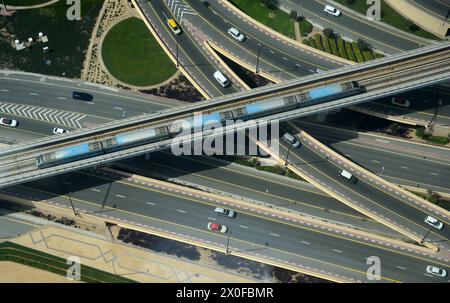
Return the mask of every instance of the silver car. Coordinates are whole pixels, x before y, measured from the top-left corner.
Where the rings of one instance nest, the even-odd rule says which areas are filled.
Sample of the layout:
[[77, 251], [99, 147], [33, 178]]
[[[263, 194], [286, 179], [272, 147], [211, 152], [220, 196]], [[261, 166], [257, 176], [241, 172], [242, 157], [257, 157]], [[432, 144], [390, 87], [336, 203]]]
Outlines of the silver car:
[[431, 265], [426, 267], [426, 272], [430, 274], [444, 278], [447, 276], [447, 271], [444, 269], [433, 266], [432, 267]]
[[243, 42], [245, 40], [245, 36], [236, 28], [233, 27], [228, 30], [228, 34], [229, 34], [235, 39], [241, 42]]
[[233, 218], [235, 217], [236, 213], [235, 211], [218, 207], [214, 209], [215, 213], [219, 215], [228, 217]]
[[432, 226], [437, 229], [441, 230], [443, 227], [443, 223], [435, 218], [431, 216], [427, 216], [424, 221], [426, 223]]

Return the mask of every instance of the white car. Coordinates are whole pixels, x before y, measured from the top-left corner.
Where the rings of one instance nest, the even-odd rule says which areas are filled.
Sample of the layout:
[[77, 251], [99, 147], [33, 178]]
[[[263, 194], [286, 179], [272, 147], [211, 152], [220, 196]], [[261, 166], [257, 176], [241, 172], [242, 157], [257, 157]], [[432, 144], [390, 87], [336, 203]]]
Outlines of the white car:
[[341, 13], [340, 10], [337, 9], [329, 5], [326, 5], [324, 8], [324, 12], [325, 12], [337, 17], [340, 16]]
[[6, 126], [13, 127], [17, 127], [18, 123], [18, 121], [14, 119], [2, 117], [1, 119], [0, 117], [0, 124]]
[[395, 105], [407, 108], [411, 107], [410, 106], [410, 101], [405, 98], [401, 97], [394, 97], [391, 99], [391, 103]]
[[437, 229], [441, 230], [443, 227], [443, 223], [435, 218], [431, 216], [427, 216], [424, 221], [426, 223], [432, 226]]
[[55, 127], [53, 130], [53, 134], [64, 134], [69, 132], [70, 131], [61, 128]]
[[300, 143], [295, 137], [288, 133], [285, 133], [282, 137], [282, 139], [286, 141], [291, 144], [294, 148], [298, 148], [300, 145]]
[[235, 211], [218, 207], [214, 209], [215, 213], [219, 215], [228, 217], [233, 218], [235, 217]]
[[245, 40], [245, 36], [241, 33], [240, 32], [237, 28], [232, 27], [228, 30], [228, 34], [229, 34], [235, 39], [241, 42], [243, 42]]
[[442, 269], [431, 265], [426, 267], [426, 272], [430, 274], [444, 278], [447, 276], [447, 271], [444, 269]]

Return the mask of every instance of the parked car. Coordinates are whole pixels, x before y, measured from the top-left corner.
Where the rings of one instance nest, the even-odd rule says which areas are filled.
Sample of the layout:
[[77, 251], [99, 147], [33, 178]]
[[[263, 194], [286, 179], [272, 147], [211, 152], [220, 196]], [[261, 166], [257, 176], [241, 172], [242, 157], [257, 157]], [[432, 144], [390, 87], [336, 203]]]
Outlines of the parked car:
[[391, 103], [395, 105], [407, 108], [411, 107], [410, 106], [410, 101], [405, 98], [401, 97], [394, 97], [391, 99]]
[[218, 207], [216, 207], [214, 211], [215, 211], [215, 213], [219, 215], [228, 217], [233, 218], [235, 217], [236, 213], [235, 211]]
[[427, 216], [424, 221], [426, 223], [432, 226], [437, 229], [441, 230], [443, 227], [443, 223], [435, 218], [431, 216]]
[[298, 148], [300, 146], [300, 142], [292, 135], [288, 133], [285, 133], [282, 137], [283, 140], [291, 144], [293, 146], [291, 147]]
[[229, 34], [235, 39], [241, 42], [243, 42], [245, 40], [245, 36], [236, 28], [232, 27], [228, 30], [228, 34]]
[[56, 128], [53, 128], [53, 134], [64, 134], [69, 132], [69, 131], [58, 127], [54, 127]]
[[430, 274], [444, 278], [447, 276], [447, 271], [444, 269], [433, 266], [432, 267], [431, 265], [426, 267], [426, 272]]
[[355, 184], [357, 182], [357, 178], [354, 176], [349, 172], [345, 170], [341, 170], [339, 174], [339, 176], [340, 176], [345, 179], [351, 183]]
[[73, 98], [76, 99], [86, 101], [91, 101], [93, 100], [93, 96], [90, 94], [83, 92], [74, 91], [72, 95]]
[[217, 232], [226, 233], [228, 229], [227, 230], [227, 226], [216, 223], [209, 222], [207, 226], [208, 230], [217, 231]]
[[0, 124], [6, 126], [13, 127], [17, 127], [18, 123], [18, 121], [14, 119], [3, 117], [1, 118], [0, 119]]
[[340, 16], [341, 13], [340, 10], [337, 9], [329, 5], [326, 5], [324, 8], [324, 12], [325, 12], [337, 17]]

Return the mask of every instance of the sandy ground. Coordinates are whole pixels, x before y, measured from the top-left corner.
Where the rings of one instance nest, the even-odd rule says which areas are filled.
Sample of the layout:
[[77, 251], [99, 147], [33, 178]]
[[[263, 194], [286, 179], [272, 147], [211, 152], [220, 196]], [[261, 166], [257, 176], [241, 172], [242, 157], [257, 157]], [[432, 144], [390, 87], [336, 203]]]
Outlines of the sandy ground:
[[17, 263], [6, 261], [0, 263], [0, 283], [74, 283], [77, 281], [71, 281], [62, 276], [49, 272], [31, 267]]

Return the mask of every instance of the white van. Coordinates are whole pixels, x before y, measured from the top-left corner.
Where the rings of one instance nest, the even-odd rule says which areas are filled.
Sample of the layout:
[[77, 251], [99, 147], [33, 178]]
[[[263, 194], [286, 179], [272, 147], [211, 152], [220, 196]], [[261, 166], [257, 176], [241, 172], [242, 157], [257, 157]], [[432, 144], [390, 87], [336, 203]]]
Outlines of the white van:
[[216, 71], [214, 74], [214, 78], [220, 83], [222, 87], [226, 87], [229, 86], [230, 82], [229, 81], [220, 71]]
[[339, 174], [342, 177], [350, 182], [354, 184], [355, 182], [356, 184], [357, 178], [355, 177], [349, 172], [345, 170], [341, 170]]

